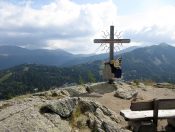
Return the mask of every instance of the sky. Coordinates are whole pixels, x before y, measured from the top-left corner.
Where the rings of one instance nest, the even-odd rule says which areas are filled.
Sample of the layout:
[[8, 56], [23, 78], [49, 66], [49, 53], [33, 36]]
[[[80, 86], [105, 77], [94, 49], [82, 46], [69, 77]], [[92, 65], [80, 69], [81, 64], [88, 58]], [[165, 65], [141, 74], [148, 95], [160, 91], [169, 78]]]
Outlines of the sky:
[[146, 46], [165, 42], [171, 45], [175, 45], [175, 1], [173, 0], [0, 0], [0, 45], [14, 45], [32, 49], [57, 49], [59, 48], [75, 54], [92, 54], [104, 52], [108, 52], [107, 47], [105, 50], [104, 46], [100, 47], [100, 44], [94, 44], [92, 39], [101, 38], [109, 38], [109, 29], [110, 25], [114, 25], [116, 34], [115, 38], [124, 38], [131, 39], [131, 43], [127, 44], [124, 44], [118, 48], [116, 47], [117, 50], [131, 46]]

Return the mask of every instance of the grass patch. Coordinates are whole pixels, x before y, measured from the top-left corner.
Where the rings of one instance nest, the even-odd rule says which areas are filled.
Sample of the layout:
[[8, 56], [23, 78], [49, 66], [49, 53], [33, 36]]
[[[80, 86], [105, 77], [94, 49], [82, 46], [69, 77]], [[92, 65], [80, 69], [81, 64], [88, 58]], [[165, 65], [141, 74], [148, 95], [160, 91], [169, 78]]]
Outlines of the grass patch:
[[135, 80], [133, 81], [136, 86], [139, 86], [140, 83], [139, 80]]
[[3, 103], [0, 107], [0, 110], [4, 109], [10, 106], [12, 106], [12, 104], [6, 103], [4, 105]]
[[4, 76], [0, 78], [0, 83], [1, 83], [7, 80], [12, 74], [12, 72], [5, 74]]
[[19, 100], [27, 98], [32, 97], [32, 94], [30, 93], [26, 93], [23, 95], [18, 95], [11, 98], [13, 98], [17, 100], [19, 99]]
[[87, 128], [88, 130], [87, 121], [88, 120], [87, 116], [84, 115], [82, 111], [80, 106], [78, 105], [74, 111], [73, 111], [71, 116], [70, 119], [70, 123], [73, 129], [79, 128], [78, 129], [82, 130]]
[[155, 84], [156, 83], [152, 80], [143, 80], [142, 83], [146, 84], [144, 85], [154, 86]]

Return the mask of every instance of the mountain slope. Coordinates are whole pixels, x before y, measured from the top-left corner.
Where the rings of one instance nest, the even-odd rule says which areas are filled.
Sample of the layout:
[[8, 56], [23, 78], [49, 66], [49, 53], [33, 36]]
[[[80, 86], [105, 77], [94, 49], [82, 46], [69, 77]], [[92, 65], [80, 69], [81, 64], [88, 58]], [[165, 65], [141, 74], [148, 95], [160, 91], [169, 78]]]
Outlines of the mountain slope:
[[148, 79], [158, 81], [164, 81], [175, 82], [175, 58], [174, 60], [175, 52], [175, 47], [165, 44], [159, 44], [161, 45], [156, 45], [148, 47], [140, 48], [128, 53], [122, 55], [123, 57], [123, 64], [124, 78], [127, 79]]
[[55, 65], [59, 66], [64, 63], [76, 57], [74, 55], [69, 53], [65, 51], [60, 49], [54, 50], [45, 50], [41, 49], [37, 50], [29, 50], [27, 49], [14, 46], [1, 46], [0, 49], [0, 60], [1, 64], [0, 65], [0, 69], [10, 68], [11, 67], [22, 64], [36, 64], [51, 65]]
[[97, 61], [96, 63], [90, 64], [84, 64], [75, 66], [68, 68], [60, 68], [52, 66], [45, 66], [33, 64], [27, 65], [22, 65], [11, 68], [0, 72], [0, 99], [9, 98], [13, 97], [14, 96], [28, 93], [32, 93], [36, 91], [42, 91], [47, 90], [53, 87], [58, 87], [64, 85], [62, 84], [71, 83], [76, 83], [93, 82], [101, 80], [101, 79], [98, 73], [98, 68], [99, 64]]

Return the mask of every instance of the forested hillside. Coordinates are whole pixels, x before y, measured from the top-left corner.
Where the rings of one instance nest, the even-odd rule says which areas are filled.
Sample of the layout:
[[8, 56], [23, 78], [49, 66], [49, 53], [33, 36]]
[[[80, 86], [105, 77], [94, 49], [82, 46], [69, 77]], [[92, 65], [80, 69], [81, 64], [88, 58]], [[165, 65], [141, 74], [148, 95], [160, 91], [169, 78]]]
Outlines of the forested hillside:
[[159, 82], [166, 82], [175, 83], [175, 57], [174, 59], [175, 53], [175, 47], [162, 43], [163, 44], [146, 47], [137, 49], [132, 52], [127, 53], [122, 55], [123, 59], [123, 64], [124, 78], [127, 80], [133, 80], [137, 79], [142, 80], [153, 80]]
[[14, 96], [38, 91], [42, 91], [61, 86], [65, 84], [75, 83], [80, 84], [89, 82], [93, 82], [100, 81], [101, 79], [99, 75], [99, 62], [95, 62], [97, 63], [79, 65], [69, 68], [61, 68], [49, 66], [35, 65], [22, 65], [6, 70], [0, 72], [0, 99], [6, 98], [10, 98]]

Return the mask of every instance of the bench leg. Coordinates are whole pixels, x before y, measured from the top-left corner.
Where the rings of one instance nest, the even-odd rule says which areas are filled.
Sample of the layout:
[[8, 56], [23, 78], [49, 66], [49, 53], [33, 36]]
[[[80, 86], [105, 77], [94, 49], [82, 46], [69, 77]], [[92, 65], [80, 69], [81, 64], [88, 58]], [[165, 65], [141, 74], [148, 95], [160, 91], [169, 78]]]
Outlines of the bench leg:
[[175, 128], [175, 118], [170, 118], [172, 119], [167, 119], [168, 125], [173, 126], [171, 127]]
[[129, 124], [130, 127], [131, 125], [131, 130], [134, 132], [154, 132], [154, 126], [152, 121], [132, 121], [128, 122]]

